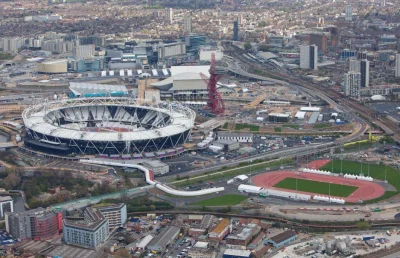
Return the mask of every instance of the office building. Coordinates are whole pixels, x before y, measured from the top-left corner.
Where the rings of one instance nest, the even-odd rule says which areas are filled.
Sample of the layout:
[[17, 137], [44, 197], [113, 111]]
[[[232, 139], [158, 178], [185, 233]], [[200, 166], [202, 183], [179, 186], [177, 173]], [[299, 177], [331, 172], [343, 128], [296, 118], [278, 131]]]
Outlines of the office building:
[[348, 59], [354, 57], [356, 57], [356, 51], [347, 49], [343, 49], [345, 50], [342, 50], [341, 55], [341, 59]]
[[361, 52], [358, 52], [357, 55], [357, 59], [367, 59], [367, 52], [365, 51]]
[[308, 69], [317, 70], [318, 68], [317, 62], [318, 58], [318, 47], [315, 45], [301, 45], [300, 48], [300, 68], [303, 69]]
[[190, 14], [188, 14], [184, 16], [184, 34], [188, 34], [192, 33], [192, 18]]
[[344, 93], [346, 96], [350, 96], [354, 98], [359, 98], [360, 94], [361, 78], [361, 73], [359, 72], [349, 71], [351, 72], [345, 73], [344, 78]]
[[351, 5], [347, 5], [345, 9], [345, 20], [348, 21], [352, 21], [352, 7]]
[[101, 47], [105, 46], [105, 37], [101, 36], [97, 36], [94, 35], [90, 36], [79, 36], [79, 45], [90, 45], [101, 46]]
[[159, 45], [158, 52], [158, 59], [161, 59], [176, 56], [180, 56], [186, 54], [186, 44], [183, 42], [174, 42], [176, 43], [172, 43]]
[[199, 35], [193, 34], [191, 35], [187, 35], [181, 38], [182, 41], [185, 41], [186, 49], [186, 53], [196, 56], [199, 54], [200, 47], [205, 45], [207, 40], [207, 37], [204, 35]]
[[50, 239], [60, 234], [62, 230], [62, 213], [57, 213], [50, 209], [39, 208], [35, 209], [22, 212], [6, 212], [5, 215], [6, 231], [12, 235], [16, 238], [20, 240], [43, 240]]
[[233, 41], [239, 41], [239, 29], [238, 20], [235, 20], [233, 24]]
[[171, 24], [173, 23], [173, 9], [171, 8], [166, 8], [165, 11], [165, 19], [166, 23]]
[[101, 213], [99, 209], [95, 208], [87, 208], [84, 212], [84, 220], [74, 220], [64, 219], [63, 222], [64, 233], [63, 234], [65, 243], [68, 244], [90, 249], [96, 249], [103, 243], [107, 240], [110, 234], [109, 231], [109, 223], [107, 218]]
[[13, 200], [10, 196], [0, 196], [0, 217], [3, 218], [6, 212], [12, 212], [14, 211]]
[[310, 34], [310, 45], [315, 45], [319, 48], [317, 49], [323, 53], [326, 53], [327, 49], [327, 36], [323, 34]]
[[361, 75], [361, 80], [360, 87], [369, 87], [369, 65], [370, 67], [369, 61], [365, 59], [361, 60], [358, 60], [352, 59], [348, 62], [350, 62], [349, 69], [350, 72], [359, 72]]
[[369, 73], [370, 64], [368, 60], [360, 60], [360, 64], [361, 82], [361, 87], [369, 87], [369, 81], [370, 71]]
[[386, 5], [386, 0], [382, 0], [382, 4], [381, 2], [382, 7], [385, 7]]
[[95, 52], [95, 45], [78, 45], [74, 47], [73, 48], [72, 53], [74, 58], [78, 59], [87, 58], [91, 58], [94, 56]]
[[118, 204], [114, 204], [103, 206], [98, 207], [98, 209], [105, 218], [108, 219], [109, 228], [110, 232], [114, 229], [120, 227], [122, 227], [125, 223], [127, 219], [127, 208], [126, 204], [122, 203]]
[[82, 73], [82, 72], [95, 71], [100, 71], [104, 70], [104, 58], [91, 58], [89, 59], [83, 59], [75, 60], [71, 60], [70, 65], [70, 69], [75, 72]]
[[398, 78], [400, 77], [400, 54], [396, 54], [395, 70], [395, 77]]

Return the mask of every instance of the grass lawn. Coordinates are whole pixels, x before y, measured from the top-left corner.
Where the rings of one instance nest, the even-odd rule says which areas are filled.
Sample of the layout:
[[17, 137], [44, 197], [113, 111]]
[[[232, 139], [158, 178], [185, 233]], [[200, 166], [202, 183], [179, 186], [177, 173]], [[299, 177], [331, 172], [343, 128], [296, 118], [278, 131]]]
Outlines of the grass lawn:
[[[325, 182], [321, 182], [301, 179], [297, 179], [297, 190], [307, 192], [318, 194], [328, 195], [340, 197], [347, 197], [351, 194], [358, 189], [357, 187], [344, 185], [334, 184], [330, 184], [329, 188], [329, 183]], [[276, 187], [285, 189], [296, 190], [296, 178], [286, 178], [274, 185]], [[329, 190], [330, 187], [330, 192]]]
[[258, 132], [260, 127], [256, 125], [244, 124], [236, 124], [235, 126], [235, 130], [238, 131], [244, 129], [248, 129], [246, 128], [250, 129], [250, 131], [254, 132]]
[[282, 132], [282, 129], [279, 127], [275, 127], [274, 130], [276, 132]]
[[0, 60], [10, 60], [14, 58], [14, 56], [10, 54], [2, 52], [0, 52]]
[[[387, 181], [397, 189], [397, 192], [393, 191], [386, 191], [384, 195], [376, 199], [365, 202], [367, 203], [377, 202], [391, 197], [397, 194], [400, 189], [400, 173], [396, 170], [390, 166], [387, 166]], [[343, 173], [358, 175], [362, 171], [364, 175], [368, 176], [368, 164], [364, 163], [363, 162], [361, 171], [361, 163], [354, 161], [343, 161]], [[386, 166], [382, 164], [379, 165], [375, 164], [369, 164], [369, 174], [372, 178], [384, 181], [385, 179], [385, 174]], [[341, 160], [334, 160], [320, 168], [321, 170], [325, 170], [332, 171], [332, 163], [333, 161], [333, 173], [341, 173]]]
[[284, 127], [296, 129], [298, 130], [299, 129], [299, 125], [295, 124], [285, 124], [281, 126]]
[[227, 129], [228, 127], [228, 122], [225, 122], [223, 126], [223, 129]]
[[236, 205], [247, 199], [247, 197], [242, 195], [230, 194], [226, 194], [228, 195], [224, 195], [216, 197], [193, 203], [193, 205], [204, 206], [231, 206]]
[[316, 124], [315, 123], [314, 128], [319, 129], [332, 127], [332, 124], [330, 123], [318, 123], [320, 124]]

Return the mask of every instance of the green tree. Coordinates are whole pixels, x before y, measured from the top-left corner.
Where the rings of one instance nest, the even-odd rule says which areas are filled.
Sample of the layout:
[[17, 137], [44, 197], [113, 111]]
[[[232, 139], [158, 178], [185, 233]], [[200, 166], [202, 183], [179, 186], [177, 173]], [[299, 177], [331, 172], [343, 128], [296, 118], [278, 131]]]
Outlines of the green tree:
[[357, 223], [356, 226], [358, 229], [363, 230], [369, 229], [371, 226], [372, 225], [365, 221], [361, 221]]
[[247, 51], [251, 49], [252, 47], [251, 43], [250, 42], [246, 42], [244, 45], [244, 49]]

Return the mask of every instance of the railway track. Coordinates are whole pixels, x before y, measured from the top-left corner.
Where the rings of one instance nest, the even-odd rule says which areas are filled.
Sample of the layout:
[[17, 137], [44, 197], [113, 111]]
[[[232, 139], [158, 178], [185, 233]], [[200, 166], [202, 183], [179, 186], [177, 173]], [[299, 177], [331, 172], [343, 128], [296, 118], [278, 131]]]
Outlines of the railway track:
[[[249, 66], [249, 68], [261, 70], [267, 75], [282, 81], [314, 91], [322, 95], [324, 95], [336, 102], [355, 111], [359, 115], [369, 122], [376, 125], [386, 133], [393, 136], [396, 141], [400, 143], [400, 131], [398, 125], [392, 121], [385, 117], [379, 117], [374, 110], [369, 109], [360, 103], [354, 100], [350, 99], [342, 94], [338, 92], [328, 88], [322, 88], [318, 86], [302, 80], [296, 79], [291, 78], [286, 75], [265, 70], [262, 66], [250, 62], [244, 59], [241, 55], [245, 52], [236, 47], [232, 52], [234, 56], [242, 62]], [[234, 47], [224, 44], [225, 49], [231, 49]]]
[[[140, 212], [131, 212], [127, 215], [133, 216], [146, 215], [149, 213], [154, 213], [158, 215], [171, 214], [178, 214], [201, 215], [208, 215], [206, 214], [214, 215], [220, 217], [230, 217], [249, 218], [256, 219], [273, 221], [278, 222], [285, 223], [294, 227], [306, 227], [316, 229], [330, 229], [334, 230], [338, 229], [341, 230], [345, 230], [358, 229], [356, 224], [343, 225], [343, 221], [340, 225], [312, 224], [299, 222], [295, 222], [290, 220], [277, 217], [257, 215], [245, 214], [234, 214], [206, 211], [181, 210], [179, 211], [169, 210], [171, 211], [162, 211]], [[377, 223], [372, 223], [370, 227], [397, 227], [400, 225], [400, 221], [393, 221], [391, 222], [385, 221]]]

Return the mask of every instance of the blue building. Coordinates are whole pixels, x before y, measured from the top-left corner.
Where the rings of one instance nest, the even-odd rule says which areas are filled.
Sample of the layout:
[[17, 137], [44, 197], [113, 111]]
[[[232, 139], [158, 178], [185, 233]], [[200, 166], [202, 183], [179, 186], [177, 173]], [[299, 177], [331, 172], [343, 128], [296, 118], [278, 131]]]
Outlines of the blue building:
[[293, 231], [288, 230], [273, 237], [269, 239], [264, 242], [265, 245], [271, 244], [274, 248], [279, 248], [291, 243], [297, 239], [297, 233]]
[[73, 71], [81, 73], [81, 72], [96, 71], [100, 71], [104, 70], [104, 58], [95, 58], [91, 59], [87, 59], [73, 60], [70, 62], [70, 69]]
[[235, 20], [233, 26], [234, 24], [233, 29], [233, 41], [239, 41], [239, 35], [238, 37], [239, 29], [238, 22], [239, 21]]
[[199, 52], [201, 46], [202, 46], [206, 44], [207, 37], [204, 35], [195, 35], [191, 34], [193, 35], [186, 35], [180, 39], [185, 41], [186, 48], [186, 52], [187, 54], [191, 54], [197, 56]]
[[76, 98], [99, 97], [122, 97], [128, 95], [128, 89], [125, 87], [127, 86], [119, 85], [93, 84], [91, 83], [80, 83], [70, 82], [69, 85], [70, 93], [70, 97], [72, 98]]
[[356, 51], [354, 50], [344, 49], [343, 51], [342, 49], [341, 55], [341, 59], [348, 59], [352, 57], [355, 57], [356, 55]]
[[84, 220], [75, 220], [63, 219], [63, 232], [64, 240], [66, 244], [78, 246], [91, 249], [96, 249], [109, 238], [109, 226], [108, 219], [104, 217], [98, 209], [94, 208], [87, 208], [84, 213]]

